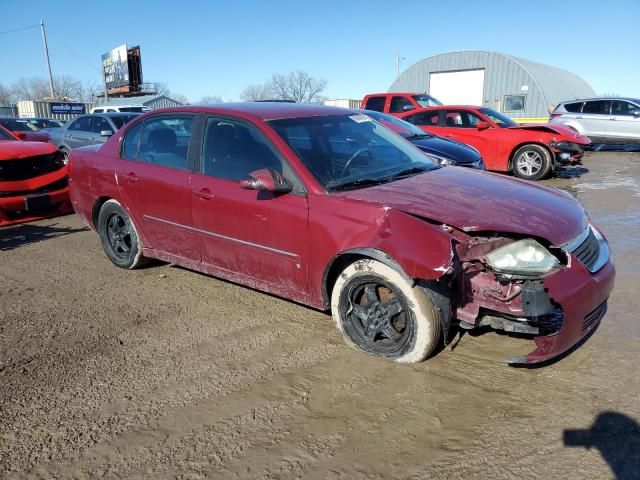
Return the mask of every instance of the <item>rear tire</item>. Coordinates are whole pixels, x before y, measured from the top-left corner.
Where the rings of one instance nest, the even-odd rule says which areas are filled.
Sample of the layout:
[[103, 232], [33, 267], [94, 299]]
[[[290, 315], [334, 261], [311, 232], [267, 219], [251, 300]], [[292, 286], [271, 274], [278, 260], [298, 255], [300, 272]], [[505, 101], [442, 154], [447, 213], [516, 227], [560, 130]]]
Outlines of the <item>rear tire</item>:
[[339, 276], [333, 288], [331, 299], [332, 315], [347, 344], [354, 348], [373, 355], [385, 357], [400, 363], [415, 363], [426, 359], [436, 347], [441, 335], [441, 322], [438, 310], [418, 285], [413, 286], [405, 276], [387, 265], [371, 259], [363, 259], [355, 262], [346, 268]]
[[103, 248], [110, 261], [120, 268], [133, 269], [142, 265], [146, 259], [142, 256], [142, 248], [137, 231], [130, 217], [118, 202], [114, 200], [108, 200], [102, 206], [98, 215], [97, 230], [99, 234]]
[[518, 149], [513, 155], [512, 166], [513, 173], [518, 177], [523, 179], [536, 181], [547, 177], [552, 170], [553, 164], [552, 158], [550, 152], [545, 148], [539, 145], [531, 144], [526, 144]]

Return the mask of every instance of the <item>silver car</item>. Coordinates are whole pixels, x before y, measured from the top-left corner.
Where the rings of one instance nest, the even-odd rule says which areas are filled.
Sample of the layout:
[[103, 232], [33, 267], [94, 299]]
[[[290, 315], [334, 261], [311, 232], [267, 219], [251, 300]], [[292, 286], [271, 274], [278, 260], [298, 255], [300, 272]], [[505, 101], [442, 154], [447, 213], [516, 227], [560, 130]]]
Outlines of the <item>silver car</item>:
[[612, 98], [597, 98], [577, 100], [560, 103], [550, 115], [549, 123], [561, 123], [590, 138], [593, 143], [640, 143], [640, 99], [628, 98]]
[[50, 142], [57, 146], [64, 153], [66, 161], [71, 150], [79, 147], [103, 143], [120, 128], [141, 113], [108, 113], [104, 114], [94, 114], [82, 115], [75, 118], [66, 123], [63, 127], [50, 130]]

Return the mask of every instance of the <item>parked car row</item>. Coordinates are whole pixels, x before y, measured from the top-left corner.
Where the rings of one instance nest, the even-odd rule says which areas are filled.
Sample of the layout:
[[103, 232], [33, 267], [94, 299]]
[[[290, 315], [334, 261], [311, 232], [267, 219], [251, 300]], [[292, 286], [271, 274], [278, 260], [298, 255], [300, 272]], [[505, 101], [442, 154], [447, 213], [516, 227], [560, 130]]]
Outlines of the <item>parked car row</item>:
[[[559, 190], [472, 168], [442, 167], [445, 148], [437, 141], [431, 147], [422, 133], [379, 114], [321, 106], [253, 102], [215, 106], [188, 106], [152, 111], [133, 119], [100, 145], [73, 150], [69, 158], [70, 194], [75, 211], [98, 235], [107, 257], [119, 268], [134, 269], [153, 257], [287, 298], [331, 313], [346, 343], [364, 352], [406, 363], [424, 360], [448, 337], [450, 329], [491, 328], [528, 335], [536, 343], [533, 352], [509, 360], [514, 364], [533, 364], [559, 357], [595, 329], [605, 314], [615, 274], [606, 239], [577, 200]], [[549, 132], [500, 126], [500, 119], [483, 112], [478, 122], [492, 122], [488, 128], [541, 135]], [[447, 154], [455, 147], [479, 159], [478, 152], [444, 139]], [[449, 107], [434, 107], [439, 123]], [[438, 159], [423, 149], [442, 149]], [[425, 145], [411, 144], [418, 132]]]

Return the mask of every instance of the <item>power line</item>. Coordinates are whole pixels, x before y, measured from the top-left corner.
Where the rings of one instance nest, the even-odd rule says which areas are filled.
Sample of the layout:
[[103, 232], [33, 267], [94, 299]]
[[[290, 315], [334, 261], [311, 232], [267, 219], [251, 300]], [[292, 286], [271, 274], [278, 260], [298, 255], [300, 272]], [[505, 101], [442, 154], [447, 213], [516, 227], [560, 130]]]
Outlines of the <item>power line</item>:
[[33, 24], [35, 25], [24, 26], [26, 27], [21, 27], [14, 29], [2, 32], [0, 32], [0, 36], [1, 35], [12, 33], [19, 31], [25, 30], [33, 28], [38, 28], [41, 26], [38, 24]]

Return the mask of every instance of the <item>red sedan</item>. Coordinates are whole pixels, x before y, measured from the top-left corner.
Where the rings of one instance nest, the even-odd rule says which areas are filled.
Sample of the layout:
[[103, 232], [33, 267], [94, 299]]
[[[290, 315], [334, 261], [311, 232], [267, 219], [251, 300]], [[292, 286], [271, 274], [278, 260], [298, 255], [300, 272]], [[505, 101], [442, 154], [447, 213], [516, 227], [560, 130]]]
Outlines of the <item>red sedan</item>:
[[442, 106], [425, 108], [400, 115], [402, 119], [414, 124], [431, 133], [442, 136], [449, 137], [472, 146], [479, 150], [484, 160], [487, 170], [511, 172], [521, 178], [529, 180], [540, 180], [552, 174], [560, 164], [574, 164], [579, 163], [584, 153], [584, 147], [591, 143], [590, 139], [577, 133], [569, 128], [559, 124], [527, 125], [518, 124], [509, 118], [489, 108], [468, 106]]
[[74, 150], [70, 157], [70, 193], [76, 212], [99, 236], [106, 255], [118, 267], [130, 269], [143, 265], [145, 258], [156, 258], [278, 295], [320, 309], [330, 310], [347, 343], [365, 352], [406, 363], [424, 360], [449, 336], [451, 327], [470, 329], [486, 326], [531, 336], [537, 345], [532, 353], [510, 360], [514, 363], [536, 363], [561, 355], [593, 330], [604, 315], [615, 271], [604, 235], [590, 221], [579, 202], [557, 190], [471, 169], [439, 166], [404, 139], [360, 112], [329, 107], [278, 103], [245, 103], [220, 106], [189, 106], [158, 110], [142, 115], [121, 129], [102, 145]]
[[0, 126], [0, 227], [13, 224], [70, 213], [72, 209], [68, 193], [68, 176], [61, 152], [53, 145], [49, 143], [22, 141], [5, 129]]

